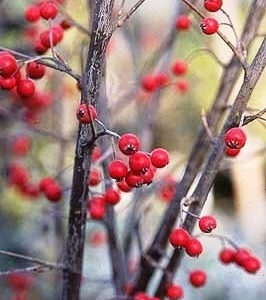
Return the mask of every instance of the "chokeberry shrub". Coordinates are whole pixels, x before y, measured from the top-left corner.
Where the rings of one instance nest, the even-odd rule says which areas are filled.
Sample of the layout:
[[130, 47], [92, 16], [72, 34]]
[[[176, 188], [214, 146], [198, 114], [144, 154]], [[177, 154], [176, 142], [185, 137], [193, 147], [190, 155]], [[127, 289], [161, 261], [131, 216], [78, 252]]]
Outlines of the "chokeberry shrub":
[[[154, 300], [171, 299], [243, 299], [263, 299], [265, 291], [264, 260], [266, 196], [265, 189], [265, 146], [258, 147], [265, 138], [265, 104], [261, 101], [265, 87], [266, 46], [265, 23], [266, 2], [262, 0], [239, 1], [205, 0], [132, 1], [116, 0], [24, 0], [20, 1], [1, 1], [0, 6], [0, 187], [0, 298], [4, 300], [59, 299], [63, 300], [94, 299]], [[235, 193], [228, 199], [220, 199], [212, 189], [218, 173], [228, 169]], [[236, 209], [228, 214], [226, 208], [230, 201]]]

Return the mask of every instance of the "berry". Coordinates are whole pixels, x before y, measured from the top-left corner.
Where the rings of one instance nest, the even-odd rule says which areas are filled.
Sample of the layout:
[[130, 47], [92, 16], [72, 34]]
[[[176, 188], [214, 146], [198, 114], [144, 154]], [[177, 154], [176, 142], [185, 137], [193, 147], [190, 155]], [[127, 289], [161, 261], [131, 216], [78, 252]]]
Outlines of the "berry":
[[15, 155], [21, 156], [25, 156], [27, 154], [31, 147], [31, 141], [30, 137], [29, 137], [25, 135], [20, 135], [22, 136], [17, 136], [14, 140], [11, 145], [11, 152]]
[[111, 188], [109, 189], [105, 192], [105, 202], [109, 204], [115, 205], [115, 204], [119, 203], [120, 199], [120, 194], [115, 190]]
[[76, 113], [77, 117], [77, 118], [80, 122], [80, 123], [84, 124], [88, 124], [90, 123], [97, 118], [97, 112], [94, 106], [91, 106], [93, 105], [82, 103], [84, 104], [80, 104], [78, 108]]
[[60, 24], [63, 29], [66, 30], [70, 28], [71, 28], [72, 25], [71, 25], [70, 21], [66, 20], [62, 20]]
[[29, 22], [35, 22], [39, 20], [40, 18], [40, 10], [38, 6], [37, 5], [33, 5], [28, 7], [27, 8], [25, 11], [25, 19]]
[[186, 247], [186, 253], [190, 256], [195, 257], [199, 256], [202, 252], [203, 251], [203, 247], [201, 243], [198, 239], [194, 238], [192, 238], [187, 242]]
[[239, 127], [236, 127], [229, 129], [226, 133], [224, 138], [225, 144], [229, 147], [233, 149], [240, 149], [245, 146], [246, 140], [246, 135], [244, 131], [240, 128]]
[[172, 73], [177, 76], [186, 74], [187, 72], [188, 67], [186, 62], [181, 60], [178, 60], [174, 62], [171, 68]]
[[[56, 46], [59, 40], [58, 34], [55, 30], [51, 29], [53, 30], [47, 30], [43, 31], [40, 35], [40, 41], [43, 46], [43, 47], [47, 49], [51, 47], [51, 45]], [[51, 39], [52, 43], [51, 43], [50, 42], [50, 31], [51, 33]]]
[[126, 155], [131, 155], [135, 153], [139, 150], [140, 145], [140, 141], [138, 137], [136, 135], [132, 134], [125, 134], [121, 136], [118, 142], [118, 144], [120, 151]]
[[225, 154], [230, 157], [234, 157], [238, 155], [240, 153], [240, 149], [237, 149], [231, 148], [227, 146], [226, 145]]
[[234, 260], [235, 261], [237, 265], [242, 266], [243, 266], [245, 260], [250, 257], [250, 254], [248, 250], [244, 248], [240, 248], [236, 251], [235, 255]]
[[10, 90], [14, 88], [16, 86], [17, 82], [15, 77], [14, 76], [12, 77], [2, 77], [1, 75], [0, 80], [0, 88], [2, 88], [4, 90]]
[[154, 167], [158, 168], [162, 168], [166, 166], [169, 162], [169, 152], [162, 148], [156, 148], [158, 149], [154, 149], [151, 153], [151, 162]]
[[133, 300], [150, 300], [149, 296], [145, 293], [143, 292], [139, 292], [135, 294], [133, 298]]
[[184, 294], [182, 287], [178, 286], [179, 285], [175, 285], [171, 284], [173, 285], [168, 286], [166, 290], [166, 295], [169, 299], [173, 299], [174, 300], [183, 298]]
[[144, 180], [141, 174], [138, 174], [131, 171], [130, 170], [127, 174], [125, 179], [127, 184], [128, 184], [128, 186], [132, 187], [136, 187], [136, 188], [141, 186], [144, 182]]
[[122, 180], [127, 174], [127, 166], [120, 160], [115, 160], [110, 163], [108, 167], [108, 171], [111, 178], [116, 179], [118, 181]]
[[224, 264], [228, 264], [234, 262], [235, 258], [235, 255], [236, 251], [230, 248], [225, 248], [220, 252], [219, 257], [220, 261]]
[[13, 55], [12, 55], [8, 53], [5, 53], [0, 55], [0, 75], [2, 75], [4, 77], [9, 77], [13, 75], [14, 75], [17, 70], [17, 64], [16, 60]]
[[190, 240], [190, 235], [186, 230], [181, 228], [178, 228], [174, 230], [170, 233], [169, 240], [173, 247], [186, 247], [188, 243]]
[[[43, 54], [47, 52], [45, 51], [47, 51], [49, 47], [45, 47], [39, 39], [38, 41], [36, 41], [34, 46], [34, 50], [37, 54], [41, 55]], [[49, 44], [50, 46], [50, 43]]]
[[205, 9], [209, 11], [210, 12], [215, 12], [219, 10], [222, 6], [223, 5], [223, 1], [221, 0], [204, 0], [204, 5]]
[[96, 169], [92, 169], [89, 175], [89, 177], [88, 181], [90, 186], [96, 186], [100, 183], [102, 178], [100, 170]]
[[209, 233], [214, 229], [217, 227], [217, 223], [215, 219], [211, 216], [203, 216], [205, 217], [201, 217], [199, 221], [199, 227], [201, 231], [205, 233]]
[[124, 177], [121, 181], [117, 182], [117, 186], [121, 191], [129, 193], [127, 192], [130, 192], [132, 189], [126, 182]]
[[56, 183], [55, 179], [52, 177], [45, 177], [41, 179], [39, 183], [39, 190], [43, 192], [47, 189], [48, 186]]
[[57, 37], [57, 43], [61, 41], [62, 40], [64, 36], [64, 32], [63, 28], [59, 25], [54, 26], [52, 27], [52, 31], [54, 31], [56, 33]]
[[189, 88], [189, 84], [188, 84], [187, 80], [183, 79], [178, 80], [175, 84], [175, 87], [177, 91], [183, 94], [187, 92]]
[[176, 28], [179, 30], [188, 30], [191, 26], [191, 22], [190, 18], [186, 15], [181, 15], [177, 18], [176, 23]]
[[249, 273], [256, 273], [261, 267], [261, 263], [258, 258], [257, 258], [253, 256], [250, 256], [244, 260], [242, 266], [243, 264], [244, 269]]
[[154, 76], [155, 78], [156, 83], [158, 87], [164, 87], [168, 84], [169, 80], [169, 76], [165, 73], [161, 73], [163, 72], [159, 73]]
[[204, 34], [205, 33], [207, 35], [211, 35], [217, 32], [219, 28], [219, 24], [216, 19], [209, 17], [202, 19], [202, 22], [200, 26]]
[[93, 197], [90, 202], [89, 207], [90, 217], [95, 220], [102, 220], [104, 217], [106, 213], [105, 201], [104, 197], [100, 196], [96, 196], [98, 197]]
[[141, 85], [144, 91], [145, 90], [147, 92], [154, 92], [158, 87], [158, 83], [155, 76], [151, 75], [147, 75], [142, 78]]
[[95, 147], [93, 150], [91, 157], [92, 161], [94, 162], [98, 160], [101, 156], [102, 155], [101, 150], [99, 147]]
[[145, 184], [150, 185], [148, 184], [152, 183], [153, 177], [154, 179], [155, 172], [156, 171], [151, 168], [149, 168], [142, 176], [143, 180], [143, 184]]
[[40, 14], [42, 18], [47, 20], [50, 19], [54, 19], [57, 15], [58, 11], [57, 7], [54, 3], [48, 2], [44, 2], [46, 3], [42, 3], [40, 7]]
[[150, 167], [151, 166], [151, 162], [149, 157], [146, 153], [139, 151], [129, 157], [129, 165], [132, 171], [135, 172], [141, 172], [145, 173]]
[[23, 166], [19, 164], [16, 163], [11, 165], [8, 170], [8, 175], [9, 183], [18, 186], [22, 187], [28, 185], [28, 184], [30, 180], [30, 176], [27, 169]]
[[45, 191], [44, 189], [44, 194], [47, 198], [49, 201], [53, 202], [57, 202], [61, 200], [62, 196], [62, 190], [61, 186], [57, 183], [55, 181], [55, 183], [47, 185]]
[[34, 283], [34, 279], [31, 275], [24, 273], [17, 273], [12, 274], [12, 273], [8, 275], [7, 280], [8, 278], [8, 283], [12, 289], [13, 289], [16, 291], [25, 291], [29, 289]]
[[32, 80], [28, 79], [22, 79], [24, 80], [20, 80], [17, 85], [17, 92], [22, 98], [26, 98], [32, 96], [34, 94], [35, 90], [35, 85]]
[[201, 270], [196, 270], [192, 272], [191, 271], [189, 279], [191, 284], [195, 287], [200, 287], [204, 285], [205, 285], [207, 278], [207, 276], [205, 272]]
[[46, 70], [44, 66], [35, 62], [30, 62], [27, 66], [27, 72], [28, 76], [32, 79], [38, 79], [42, 78], [45, 74], [45, 72]]

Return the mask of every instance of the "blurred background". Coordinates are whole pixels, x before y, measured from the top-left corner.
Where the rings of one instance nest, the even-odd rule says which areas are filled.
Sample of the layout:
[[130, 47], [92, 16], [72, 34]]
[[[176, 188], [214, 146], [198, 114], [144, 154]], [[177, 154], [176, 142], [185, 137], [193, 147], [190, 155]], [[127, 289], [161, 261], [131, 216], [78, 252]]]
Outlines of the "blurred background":
[[[120, 134], [131, 132], [136, 134], [141, 138], [143, 150], [148, 151], [156, 147], [162, 147], [170, 151], [171, 161], [166, 169], [158, 172], [154, 185], [129, 193], [122, 193], [122, 201], [115, 207], [120, 241], [127, 248], [128, 229], [132, 208], [138, 203], [137, 215], [140, 219], [140, 231], [144, 245], [148, 245], [173, 192], [173, 188], [183, 174], [185, 163], [200, 125], [202, 109], [207, 111], [215, 96], [223, 69], [209, 53], [197, 49], [208, 48], [215, 52], [223, 63], [227, 63], [231, 56], [230, 49], [217, 37], [204, 37], [199, 28], [199, 20], [191, 14], [192, 26], [188, 32], [178, 32], [175, 28], [176, 17], [184, 8], [180, 1], [167, 0], [163, 1], [147, 0], [126, 26], [116, 31], [109, 43], [107, 53], [106, 81], [107, 97], [112, 129]], [[0, 89], [0, 250], [10, 251], [38, 258], [50, 262], [62, 261], [67, 224], [68, 208], [77, 128], [76, 109], [80, 99], [80, 92], [74, 79], [62, 73], [47, 68], [45, 77], [35, 82], [42, 99], [39, 109], [33, 111], [17, 103], [13, 92]], [[237, 244], [252, 250], [264, 263], [266, 256], [266, 181], [265, 146], [266, 136], [265, 123], [254, 121], [245, 128], [248, 138], [247, 145], [235, 159], [224, 158], [203, 214], [213, 214], [218, 222], [217, 234], [229, 237]], [[261, 269], [256, 275], [250, 275], [234, 265], [224, 267], [218, 260], [218, 254], [223, 245], [219, 239], [202, 237], [205, 248], [204, 254], [196, 261], [186, 257], [176, 276], [176, 281], [185, 288], [185, 299], [236, 300], [244, 297], [248, 300], [263, 299], [266, 291], [265, 268]], [[114, 293], [111, 278], [110, 263], [104, 227], [99, 223], [88, 220], [87, 228], [82, 299], [110, 299]], [[24, 18], [25, 9], [34, 2], [25, 0], [15, 1], [2, 0], [0, 4], [0, 46], [18, 51], [30, 56], [35, 56], [33, 38], [47, 28], [47, 22], [28, 23]], [[55, 270], [39, 273], [33, 273], [26, 281], [27, 290], [18, 296], [17, 285], [7, 276], [0, 276], [0, 300], [43, 299], [58, 299], [61, 286], [61, 274]], [[64, 32], [64, 38], [55, 49], [76, 72], [81, 73], [89, 38], [73, 25]], [[55, 23], [67, 18], [74, 19], [88, 29], [89, 16], [86, 0], [65, 0], [60, 9], [61, 15]], [[46, 200], [38, 191], [38, 183], [44, 176], [54, 176], [64, 189], [63, 199], [57, 205]], [[229, 13], [238, 34], [240, 35], [251, 1], [246, 0], [224, 1], [224, 10]], [[166, 87], [155, 93], [147, 93], [139, 86], [143, 76], [162, 71], [170, 75], [170, 82]], [[265, 73], [260, 80], [249, 104], [251, 111], [258, 111], [265, 108]], [[203, 268], [209, 275], [207, 285], [201, 289], [193, 289], [188, 283], [188, 271]], [[10, 166], [19, 166], [22, 173], [29, 178], [31, 185], [27, 191], [18, 189], [10, 180]], [[33, 265], [23, 260], [0, 255], [0, 272], [27, 267]], [[128, 262], [133, 279], [138, 265], [138, 250], [133, 237], [132, 247], [128, 247]], [[175, 78], [171, 73], [171, 66], [175, 60], [188, 61], [188, 73], [181, 78]], [[229, 26], [221, 26], [221, 31], [234, 43], [234, 36]], [[253, 57], [261, 41], [259, 36], [252, 45], [249, 58]], [[229, 100], [229, 105], [233, 101], [241, 82], [241, 76]], [[160, 275], [159, 271], [149, 288], [149, 292], [153, 292]], [[219, 12], [214, 14], [220, 22], [224, 22], [225, 15]], [[266, 19], [258, 32], [265, 34]], [[116, 0], [114, 16], [116, 16], [120, 3]], [[125, 7], [130, 8], [135, 1], [128, 0]], [[91, 190], [102, 191], [102, 183]], [[202, 6], [202, 1], [198, 1], [198, 7]], [[99, 165], [96, 157], [95, 166]]]

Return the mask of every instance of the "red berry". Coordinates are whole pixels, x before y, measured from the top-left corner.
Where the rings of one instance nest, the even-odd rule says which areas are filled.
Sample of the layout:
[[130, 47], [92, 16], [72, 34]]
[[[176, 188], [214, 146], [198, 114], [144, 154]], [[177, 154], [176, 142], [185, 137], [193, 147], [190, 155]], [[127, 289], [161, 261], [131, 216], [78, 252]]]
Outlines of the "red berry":
[[71, 28], [72, 25], [71, 25], [70, 21], [66, 20], [62, 20], [60, 24], [63, 29], [66, 30], [70, 28]]
[[178, 60], [174, 62], [171, 68], [173, 74], [179, 76], [179, 75], [183, 75], [187, 73], [187, 71], [188, 67], [186, 62], [181, 60]]
[[55, 181], [55, 183], [47, 185], [45, 191], [44, 189], [44, 194], [47, 198], [49, 201], [53, 202], [57, 202], [61, 200], [62, 196], [62, 190], [61, 186], [57, 183]]
[[17, 163], [11, 165], [8, 170], [8, 179], [10, 184], [13, 184], [17, 186], [27, 186], [30, 180], [30, 176], [28, 170], [23, 166]]
[[152, 183], [155, 173], [155, 172], [156, 171], [151, 168], [149, 168], [143, 175], [142, 173], [143, 183], [144, 184], [150, 185], [148, 184]]
[[35, 22], [39, 20], [40, 18], [40, 10], [38, 6], [36, 5], [32, 5], [28, 7], [27, 7], [25, 11], [25, 19], [29, 22]]
[[79, 121], [83, 124], [88, 124], [90, 123], [97, 118], [97, 112], [94, 106], [91, 106], [93, 105], [82, 103], [84, 104], [80, 104], [77, 110], [76, 114]]
[[143, 89], [147, 92], [154, 92], [158, 87], [158, 83], [155, 76], [151, 75], [147, 75], [143, 77], [141, 83]]
[[244, 248], [240, 248], [236, 251], [235, 255], [234, 260], [235, 261], [237, 265], [242, 266], [243, 266], [245, 260], [250, 257], [250, 254], [248, 250]]
[[[47, 30], [43, 31], [40, 35], [40, 41], [43, 46], [43, 47], [47, 49], [51, 47], [51, 45], [56, 46], [59, 40], [58, 34], [55, 30], [51, 29], [53, 30]], [[51, 43], [50, 42], [50, 31], [51, 33], [51, 39], [52, 43]]]
[[156, 83], [158, 87], [164, 87], [168, 84], [169, 80], [169, 76], [165, 73], [159, 73], [154, 76], [155, 78]]
[[258, 258], [257, 258], [253, 256], [250, 256], [244, 260], [242, 266], [243, 264], [244, 269], [249, 273], [253, 273], [253, 274], [257, 272], [261, 267], [261, 263]]
[[220, 252], [219, 257], [220, 261], [224, 264], [228, 264], [234, 262], [235, 258], [236, 251], [230, 248], [225, 248]]
[[183, 79], [178, 80], [175, 84], [175, 87], [177, 91], [183, 94], [187, 92], [189, 88], [189, 84], [188, 84], [187, 80]]
[[21, 273], [15, 274], [17, 273], [12, 274], [12, 273], [8, 275], [8, 283], [12, 289], [13, 289], [16, 291], [24, 291], [29, 289], [34, 283], [34, 278], [30, 275], [25, 273]]
[[178, 228], [174, 230], [170, 233], [169, 240], [173, 247], [186, 247], [188, 243], [190, 240], [190, 235], [186, 230], [181, 228]]
[[158, 168], [162, 168], [166, 166], [169, 162], [169, 152], [162, 148], [155, 148], [151, 153], [151, 162], [154, 167]]
[[186, 248], [186, 252], [188, 255], [193, 257], [198, 256], [202, 253], [203, 249], [203, 247], [201, 243], [198, 239], [194, 238], [191, 238], [187, 243]]
[[191, 284], [195, 287], [200, 287], [204, 285], [205, 285], [207, 278], [207, 276], [205, 272], [201, 270], [196, 270], [192, 272], [191, 271], [189, 279]]
[[27, 66], [27, 72], [28, 76], [32, 79], [38, 79], [42, 78], [45, 74], [45, 72], [46, 70], [44, 66], [35, 62], [30, 62]]
[[20, 80], [17, 85], [17, 92], [22, 98], [26, 98], [32, 96], [34, 94], [35, 90], [35, 85], [33, 81], [29, 79], [22, 79], [24, 80]]
[[52, 29], [56, 34], [57, 36], [57, 43], [61, 41], [62, 40], [64, 36], [64, 32], [63, 28], [59, 25], [55, 25], [57, 26], [53, 26]]
[[135, 172], [142, 172], [144, 173], [150, 168], [151, 164], [150, 158], [146, 153], [139, 151], [129, 157], [129, 165], [132, 171]]
[[0, 55], [0, 75], [2, 75], [4, 77], [10, 77], [15, 74], [15, 73], [17, 70], [17, 64], [16, 60], [13, 55], [12, 55], [8, 53], [5, 53]]
[[118, 142], [118, 144], [120, 151], [126, 155], [131, 155], [135, 153], [139, 150], [140, 145], [140, 141], [138, 137], [136, 135], [132, 134], [128, 133], [130, 134], [125, 134], [121, 136]]
[[[47, 52], [45, 51], [47, 51], [49, 47], [45, 47], [39, 39], [38, 42], [37, 40], [34, 46], [34, 50], [37, 54], [41, 55], [45, 53]], [[50, 43], [49, 44], [50, 46]]]
[[4, 77], [0, 76], [0, 88], [2, 88], [4, 90], [10, 90], [14, 88], [16, 86], [17, 82], [15, 77], [14, 76], [10, 77]]
[[132, 189], [126, 182], [124, 177], [121, 181], [117, 182], [117, 186], [121, 191], [129, 193], [127, 192], [130, 192]]
[[100, 196], [98, 196], [92, 198], [89, 204], [89, 210], [91, 218], [95, 220], [102, 220], [104, 217], [106, 213], [106, 210], [104, 197]]
[[120, 194], [115, 190], [111, 188], [109, 189], [105, 192], [105, 202], [109, 204], [115, 205], [115, 204], [119, 203], [120, 199]]
[[240, 153], [240, 149], [237, 149], [231, 148], [227, 146], [226, 147], [225, 152], [227, 156], [231, 157], [235, 157], [236, 156]]
[[141, 174], [132, 172], [133, 171], [129, 171], [127, 174], [125, 179], [127, 184], [131, 187], [138, 187], [142, 186], [142, 185], [144, 182], [144, 180]]
[[236, 149], [240, 149], [245, 146], [246, 140], [246, 135], [244, 131], [240, 128], [239, 127], [235, 127], [230, 129], [226, 132], [224, 139], [226, 145], [231, 148]]
[[189, 29], [191, 25], [191, 21], [189, 17], [186, 15], [181, 15], [177, 18], [176, 23], [176, 28], [180, 30], [187, 30]]
[[91, 157], [92, 161], [94, 162], [98, 160], [102, 155], [101, 150], [99, 147], [95, 147], [93, 150]]
[[39, 183], [39, 190], [43, 192], [51, 185], [56, 184], [56, 182], [54, 178], [52, 177], [45, 177], [41, 179]]
[[184, 294], [182, 287], [178, 286], [179, 285], [175, 285], [171, 284], [173, 285], [168, 286], [166, 290], [166, 295], [169, 299], [173, 299], [174, 300], [183, 298]]
[[94, 231], [90, 234], [89, 239], [89, 241], [92, 245], [96, 247], [99, 246], [103, 245], [105, 242], [106, 238], [104, 233], [100, 231]]
[[54, 3], [50, 2], [44, 2], [46, 3], [42, 3], [40, 7], [40, 13], [41, 17], [47, 20], [50, 19], [54, 19], [56, 16], [58, 12], [57, 6]]
[[89, 179], [88, 181], [90, 186], [96, 186], [100, 183], [102, 178], [100, 170], [96, 169], [92, 169], [89, 175]]
[[223, 1], [221, 0], [204, 0], [204, 5], [205, 9], [211, 12], [215, 12], [219, 10], [222, 6], [223, 5]]
[[145, 293], [143, 292], [139, 292], [135, 294], [133, 300], [150, 300], [149, 296]]
[[17, 136], [14, 140], [11, 145], [11, 150], [14, 155], [23, 156], [25, 156], [28, 152], [30, 150], [32, 141], [31, 141], [30, 137], [25, 135], [20, 135], [22, 136]]
[[120, 160], [116, 160], [114, 161], [113, 161], [109, 164], [108, 169], [110, 177], [117, 180], [118, 181], [122, 180], [127, 174], [127, 166]]
[[205, 233], [209, 233], [214, 229], [217, 227], [217, 223], [214, 217], [210, 216], [204, 216], [200, 218], [199, 223], [199, 227], [201, 231]]
[[200, 26], [204, 34], [205, 33], [207, 35], [211, 35], [217, 32], [219, 28], [219, 24], [216, 19], [209, 17], [202, 19], [202, 22]]

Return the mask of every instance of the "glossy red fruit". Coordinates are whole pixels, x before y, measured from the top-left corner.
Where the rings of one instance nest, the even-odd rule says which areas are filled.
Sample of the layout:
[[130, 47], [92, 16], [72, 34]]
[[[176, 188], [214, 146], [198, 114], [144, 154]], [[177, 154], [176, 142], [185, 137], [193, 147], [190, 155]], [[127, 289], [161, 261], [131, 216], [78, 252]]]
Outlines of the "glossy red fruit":
[[10, 77], [4, 77], [0, 76], [0, 88], [4, 90], [10, 90], [14, 88], [16, 86], [17, 82], [14, 76]]
[[151, 93], [149, 92], [154, 92], [158, 87], [158, 83], [155, 76], [153, 75], [147, 75], [143, 77], [141, 81], [141, 85], [144, 91]]
[[190, 283], [195, 287], [201, 287], [205, 285], [207, 278], [207, 276], [205, 272], [201, 270], [196, 270], [192, 272], [191, 271], [189, 278]]
[[27, 66], [27, 72], [28, 76], [32, 79], [41, 79], [45, 74], [45, 70], [46, 72], [45, 66], [42, 65], [38, 63], [34, 62], [30, 62]]
[[172, 246], [175, 247], [186, 247], [188, 243], [190, 240], [190, 235], [185, 229], [181, 228], [178, 228], [174, 230], [170, 233], [169, 240]]
[[176, 23], [176, 28], [179, 30], [188, 30], [191, 26], [191, 22], [190, 18], [186, 15], [181, 15], [177, 18]]
[[120, 199], [120, 195], [118, 191], [117, 191], [112, 188], [108, 189], [105, 193], [105, 202], [109, 204], [114, 205], [118, 203], [119, 203]]
[[71, 25], [70, 21], [66, 20], [62, 20], [60, 24], [63, 29], [66, 30], [70, 28], [71, 28], [72, 24]]
[[180, 60], [178, 60], [174, 62], [171, 68], [172, 73], [177, 76], [184, 75], [187, 73], [188, 67], [186, 61]]
[[224, 250], [223, 248], [219, 254], [219, 260], [224, 264], [229, 264], [235, 261], [235, 257], [236, 251], [234, 249], [228, 248], [224, 248]]
[[229, 147], [233, 149], [239, 149], [243, 148], [246, 142], [246, 135], [244, 131], [240, 128], [239, 127], [236, 127], [229, 129], [226, 133], [224, 138], [225, 144]]
[[[49, 47], [45, 47], [40, 40], [37, 40], [34, 45], [34, 50], [37, 54], [41, 55], [47, 52], [47, 51]], [[49, 44], [50, 46], [50, 43]]]
[[215, 218], [211, 216], [204, 216], [199, 219], [199, 227], [201, 231], [205, 233], [209, 233], [217, 227], [217, 223]]
[[97, 118], [97, 112], [94, 106], [91, 106], [93, 105], [83, 103], [82, 105], [81, 103], [77, 109], [76, 116], [77, 114], [77, 119], [83, 124], [88, 124], [90, 123]]
[[55, 4], [51, 2], [44, 2], [46, 3], [42, 3], [40, 7], [40, 13], [41, 17], [47, 20], [49, 19], [53, 19], [57, 16], [58, 10], [56, 4]]
[[119, 160], [115, 160], [110, 163], [108, 167], [108, 171], [111, 178], [116, 179], [118, 181], [122, 180], [127, 174], [128, 170], [127, 171], [127, 167], [123, 161]]
[[39, 190], [43, 192], [47, 189], [47, 187], [51, 185], [56, 184], [56, 180], [52, 177], [48, 176], [43, 178], [42, 178], [39, 183]]
[[8, 275], [7, 280], [8, 278], [8, 283], [12, 289], [13, 289], [16, 291], [25, 291], [31, 287], [34, 283], [34, 279], [31, 275], [24, 273], [15, 274], [17, 273], [12, 274], [12, 273]]
[[90, 217], [95, 220], [102, 220], [105, 216], [106, 212], [105, 201], [104, 197], [100, 196], [98, 196], [92, 198], [89, 204], [89, 209]]
[[155, 75], [154, 75], [157, 86], [161, 88], [166, 86], [169, 82], [169, 78], [168, 74], [162, 72], [160, 73], [159, 73]]
[[126, 182], [124, 177], [121, 181], [117, 182], [117, 186], [121, 191], [126, 192], [126, 193], [131, 192], [132, 189]]
[[203, 251], [203, 247], [201, 243], [198, 239], [194, 238], [192, 238], [187, 242], [186, 249], [185, 247], [186, 252], [189, 256], [196, 257], [200, 255]]
[[14, 75], [17, 70], [17, 64], [16, 60], [13, 55], [10, 54], [6, 52], [5, 51], [3, 55], [3, 52], [0, 56], [0, 75], [4, 77], [10, 77]]
[[151, 152], [151, 156], [150, 159], [153, 166], [157, 168], [162, 168], [166, 166], [169, 162], [169, 155], [168, 151], [162, 148], [156, 148]]
[[13, 184], [17, 186], [24, 186], [28, 185], [30, 180], [30, 176], [28, 170], [23, 166], [17, 163], [12, 163], [14, 164], [11, 164], [8, 170], [8, 180], [10, 184]]
[[261, 264], [260, 260], [256, 257], [252, 256], [250, 256], [244, 260], [242, 265], [246, 272], [254, 274], [261, 268]]
[[142, 186], [142, 185], [144, 182], [144, 180], [141, 174], [139, 173], [135, 173], [131, 171], [129, 171], [126, 176], [125, 179], [127, 184], [131, 187], [137, 187], [135, 188]]
[[210, 12], [215, 12], [219, 10], [222, 6], [223, 5], [223, 1], [221, 0], [204, 0], [204, 5], [205, 9], [209, 11]]
[[[43, 47], [47, 49], [51, 47], [51, 45], [56, 46], [59, 40], [59, 38], [57, 32], [54, 30], [44, 30], [40, 35], [40, 41], [43, 46]], [[53, 43], [50, 43], [50, 31], [51, 33], [51, 42]]]
[[230, 157], [234, 157], [238, 155], [240, 153], [240, 149], [237, 149], [231, 148], [227, 146], [226, 145], [225, 154]]
[[183, 94], [187, 92], [189, 89], [189, 85], [186, 79], [182, 79], [178, 80], [175, 84], [175, 87], [177, 91]]
[[96, 186], [100, 183], [102, 178], [101, 173], [101, 171], [100, 170], [95, 168], [96, 169], [92, 169], [89, 175], [89, 179], [88, 182], [90, 186]]
[[167, 203], [173, 199], [175, 192], [177, 188], [177, 181], [173, 178], [170, 176], [165, 176], [167, 177], [163, 178], [160, 188], [158, 192], [160, 198], [165, 202], [167, 202]]
[[59, 25], [56, 25], [52, 27], [52, 30], [56, 33], [57, 37], [57, 43], [61, 41], [62, 40], [64, 36], [64, 32], [63, 28]]
[[183, 298], [184, 294], [182, 287], [178, 285], [173, 285], [173, 284], [169, 286], [168, 286], [166, 290], [166, 295], [169, 299], [173, 299], [174, 300]]
[[24, 80], [20, 80], [17, 84], [17, 93], [23, 98], [31, 97], [34, 94], [35, 90], [35, 85], [33, 81], [29, 79], [22, 79]]
[[40, 18], [40, 10], [38, 6], [36, 5], [32, 5], [28, 7], [27, 7], [25, 11], [25, 19], [29, 22], [35, 22], [39, 20]]
[[146, 153], [139, 151], [129, 157], [129, 165], [132, 171], [136, 173], [141, 172], [145, 173], [150, 167], [151, 166], [151, 162], [150, 158]]
[[138, 137], [136, 135], [128, 133], [121, 136], [118, 142], [118, 144], [120, 151], [126, 155], [131, 155], [135, 153], [139, 150], [140, 145], [140, 141]]
[[91, 157], [92, 161], [94, 162], [98, 160], [102, 155], [101, 149], [97, 146], [93, 149], [93, 151]]
[[151, 184], [155, 175], [155, 173], [156, 169], [150, 168], [143, 174], [142, 173], [143, 183], [143, 184], [147, 184], [147, 185]]
[[29, 151], [31, 147], [32, 141], [30, 137], [26, 135], [20, 135], [22, 136], [17, 136], [13, 141], [11, 145], [11, 151], [14, 155], [21, 156], [25, 156]]
[[247, 249], [243, 248], [239, 248], [236, 252], [234, 258], [235, 263], [240, 266], [243, 266], [243, 264], [246, 259], [250, 257], [250, 253]]
[[201, 24], [200, 26], [204, 34], [205, 33], [207, 35], [211, 35], [217, 32], [219, 28], [219, 24], [217, 20], [213, 18], [209, 17], [203, 19]]
[[46, 189], [44, 190], [44, 194], [49, 201], [55, 203], [61, 200], [63, 192], [61, 187], [58, 183], [54, 183], [54, 184], [47, 185]]

